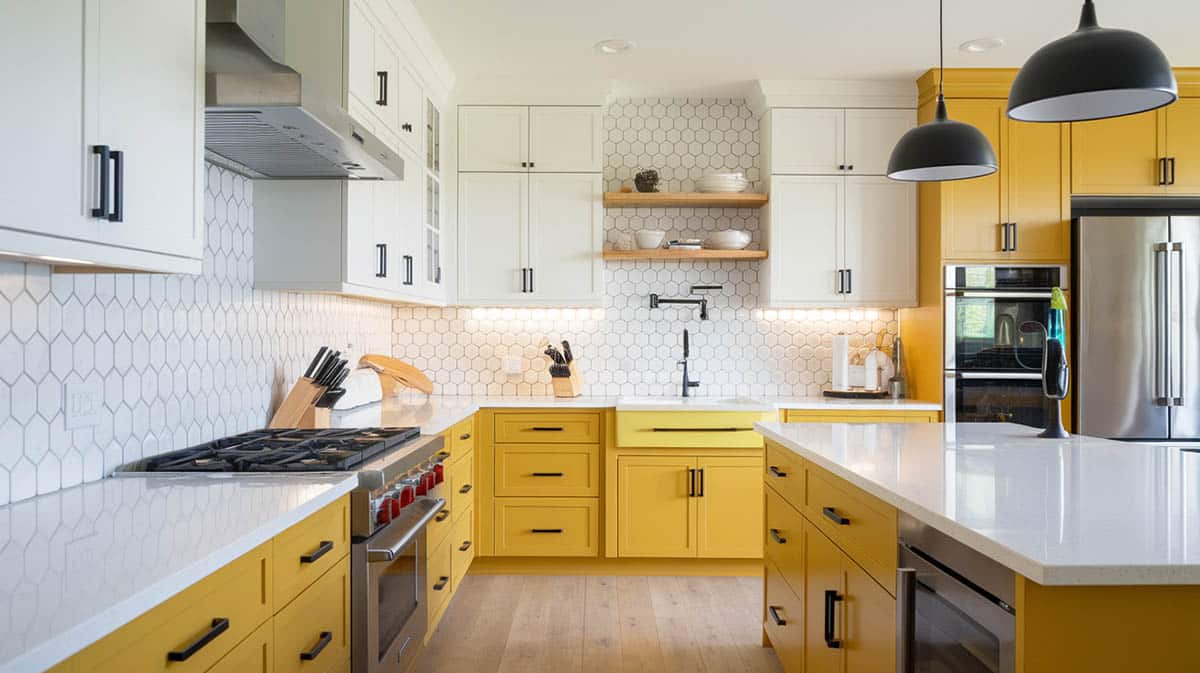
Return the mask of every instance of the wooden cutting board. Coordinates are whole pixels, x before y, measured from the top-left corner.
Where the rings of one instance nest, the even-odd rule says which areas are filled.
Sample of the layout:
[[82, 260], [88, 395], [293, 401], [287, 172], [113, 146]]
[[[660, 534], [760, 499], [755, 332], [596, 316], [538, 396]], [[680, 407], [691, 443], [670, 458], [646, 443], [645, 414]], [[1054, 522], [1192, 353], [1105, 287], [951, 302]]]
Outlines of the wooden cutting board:
[[359, 366], [369, 368], [379, 374], [384, 398], [393, 396], [396, 384], [415, 389], [428, 395], [433, 394], [434, 387], [432, 381], [420, 370], [408, 363], [388, 356], [373, 354], [361, 356]]

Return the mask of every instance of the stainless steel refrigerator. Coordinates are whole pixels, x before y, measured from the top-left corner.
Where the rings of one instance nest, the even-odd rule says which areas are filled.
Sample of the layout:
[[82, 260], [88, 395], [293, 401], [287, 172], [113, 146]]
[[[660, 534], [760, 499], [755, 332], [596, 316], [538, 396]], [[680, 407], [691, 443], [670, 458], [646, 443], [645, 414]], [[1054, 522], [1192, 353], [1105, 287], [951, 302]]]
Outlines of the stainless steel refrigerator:
[[1076, 221], [1075, 232], [1076, 380], [1077, 431], [1082, 434], [1119, 439], [1157, 441], [1200, 441], [1200, 216], [1153, 215], [1139, 216], [1083, 216]]

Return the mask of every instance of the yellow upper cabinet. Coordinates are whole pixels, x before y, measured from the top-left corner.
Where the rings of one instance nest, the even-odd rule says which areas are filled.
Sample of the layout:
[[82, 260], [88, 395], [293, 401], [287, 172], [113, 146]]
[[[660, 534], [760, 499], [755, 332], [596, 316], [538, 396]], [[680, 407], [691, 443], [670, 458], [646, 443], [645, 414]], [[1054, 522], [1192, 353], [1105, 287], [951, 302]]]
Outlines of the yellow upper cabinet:
[[[950, 259], [985, 259], [999, 256], [1001, 249], [1001, 223], [1006, 221], [1005, 185], [1002, 170], [988, 176], [941, 184], [943, 223], [943, 257]], [[951, 119], [972, 125], [983, 133], [999, 157], [1005, 133], [1004, 100], [979, 99], [946, 101]], [[932, 109], [922, 108], [921, 121], [932, 118]]]
[[1190, 194], [1200, 194], [1200, 99], [1181, 98], [1175, 103], [1162, 109], [1124, 117], [1072, 124], [1072, 189], [1074, 193], [1087, 195]]
[[1181, 99], [1164, 109], [1166, 123], [1165, 154], [1169, 162], [1168, 184], [1166, 190], [1168, 194], [1200, 194], [1200, 99]]

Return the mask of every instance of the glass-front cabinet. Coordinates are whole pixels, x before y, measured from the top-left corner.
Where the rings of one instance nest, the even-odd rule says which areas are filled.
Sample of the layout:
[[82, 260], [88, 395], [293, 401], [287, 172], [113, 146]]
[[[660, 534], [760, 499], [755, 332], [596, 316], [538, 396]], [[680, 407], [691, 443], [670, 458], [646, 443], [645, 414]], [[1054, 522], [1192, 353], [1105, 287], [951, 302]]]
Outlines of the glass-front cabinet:
[[442, 193], [441, 152], [441, 122], [440, 111], [432, 99], [427, 98], [425, 108], [425, 180], [424, 201], [425, 205], [423, 218], [422, 237], [423, 276], [422, 281], [426, 294], [435, 298], [444, 298], [445, 290], [443, 283], [442, 262], [443, 239], [442, 220], [443, 205]]

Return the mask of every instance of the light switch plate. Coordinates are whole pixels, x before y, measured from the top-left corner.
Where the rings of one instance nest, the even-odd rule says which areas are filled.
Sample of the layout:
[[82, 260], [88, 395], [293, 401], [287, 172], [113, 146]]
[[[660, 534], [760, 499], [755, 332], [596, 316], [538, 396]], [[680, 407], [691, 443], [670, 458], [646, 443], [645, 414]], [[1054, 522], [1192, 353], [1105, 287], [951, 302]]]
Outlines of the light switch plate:
[[66, 383], [66, 394], [64, 404], [64, 425], [67, 430], [71, 430], [94, 427], [100, 424], [100, 417], [103, 407], [103, 393], [99, 383], [81, 383]]
[[502, 364], [503, 372], [508, 375], [516, 375], [522, 373], [523, 363], [521, 357], [517, 356], [508, 355], [503, 357]]

